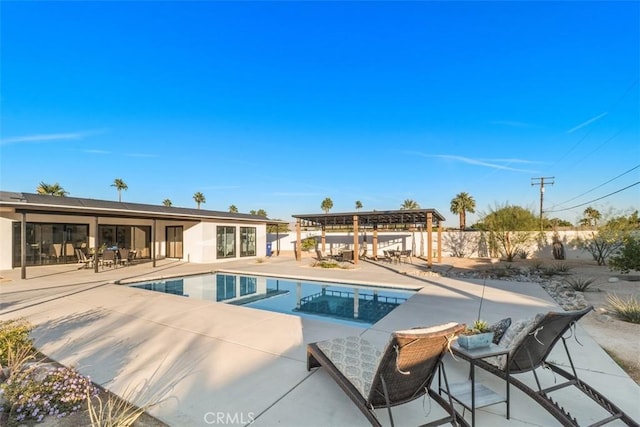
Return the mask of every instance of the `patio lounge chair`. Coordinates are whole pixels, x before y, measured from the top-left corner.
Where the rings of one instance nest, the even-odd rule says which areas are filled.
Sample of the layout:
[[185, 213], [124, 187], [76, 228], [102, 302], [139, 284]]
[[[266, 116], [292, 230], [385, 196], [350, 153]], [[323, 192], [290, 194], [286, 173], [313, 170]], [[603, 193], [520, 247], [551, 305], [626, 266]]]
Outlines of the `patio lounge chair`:
[[375, 349], [370, 343], [358, 336], [335, 339], [309, 344], [307, 348], [307, 370], [323, 366], [373, 426], [382, 426], [374, 410], [376, 408], [387, 408], [391, 425], [393, 426], [391, 407], [409, 402], [427, 394], [450, 415], [424, 425], [430, 426], [447, 423], [468, 425], [462, 416], [454, 410], [451, 398], [447, 401], [430, 387], [432, 381], [439, 367], [443, 374], [445, 385], [448, 391], [448, 382], [442, 366], [442, 358], [455, 336], [465, 328], [465, 324], [449, 323], [444, 325], [393, 332], [385, 349], [382, 353]]
[[[506, 378], [507, 359], [510, 376], [509, 381], [533, 399], [558, 420], [563, 426], [577, 426], [578, 422], [571, 414], [551, 398], [549, 393], [573, 385], [598, 404], [608, 412], [610, 416], [594, 424], [599, 426], [618, 419], [630, 426], [638, 426], [638, 423], [616, 406], [599, 392], [579, 379], [567, 344], [568, 339], [575, 335], [575, 325], [577, 321], [593, 309], [593, 305], [582, 310], [563, 312], [549, 312], [545, 314], [538, 314], [532, 321], [516, 322], [510, 326], [516, 330], [508, 330], [498, 344], [510, 348], [508, 358], [499, 357], [492, 361], [477, 360], [476, 365], [502, 378]], [[561, 339], [571, 368], [571, 372], [566, 371], [553, 362], [547, 359], [555, 345]], [[555, 373], [567, 380], [566, 381], [543, 388], [536, 370], [547, 366]], [[533, 373], [537, 387], [537, 391], [512, 375], [529, 371]], [[568, 330], [572, 333], [565, 337]]]
[[320, 250], [316, 248], [316, 257], [317, 261], [325, 261], [330, 259], [330, 257], [328, 257], [322, 254]]

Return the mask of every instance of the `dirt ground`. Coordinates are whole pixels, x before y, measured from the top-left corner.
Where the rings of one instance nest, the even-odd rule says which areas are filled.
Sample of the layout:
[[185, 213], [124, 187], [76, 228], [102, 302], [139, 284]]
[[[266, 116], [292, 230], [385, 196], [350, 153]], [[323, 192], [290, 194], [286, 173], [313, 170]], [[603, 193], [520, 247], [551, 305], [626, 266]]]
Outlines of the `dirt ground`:
[[[562, 263], [570, 268], [569, 274], [595, 279], [594, 283], [583, 294], [587, 304], [593, 305], [595, 310], [580, 320], [580, 324], [598, 344], [610, 354], [636, 382], [640, 385], [640, 324], [635, 324], [619, 320], [608, 310], [607, 298], [608, 294], [615, 294], [626, 299], [631, 296], [640, 301], [640, 275], [632, 273], [624, 275], [611, 271], [605, 266], [599, 266], [593, 261], [585, 261], [523, 260], [519, 259], [510, 264], [515, 267], [525, 267], [541, 263], [550, 266]], [[488, 266], [487, 261], [467, 258], [445, 258], [442, 263], [455, 270], [486, 270]], [[508, 263], [501, 262], [490, 266], [490, 268], [501, 268]]]

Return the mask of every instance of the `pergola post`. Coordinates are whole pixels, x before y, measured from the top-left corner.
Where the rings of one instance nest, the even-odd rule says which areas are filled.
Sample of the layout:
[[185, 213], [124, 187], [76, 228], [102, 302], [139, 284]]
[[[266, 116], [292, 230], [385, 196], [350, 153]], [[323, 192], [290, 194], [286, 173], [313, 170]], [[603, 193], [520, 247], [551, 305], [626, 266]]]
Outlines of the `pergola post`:
[[442, 263], [442, 226], [440, 221], [438, 221], [437, 238], [438, 239], [437, 244], [437, 261], [438, 263]]
[[374, 224], [373, 229], [373, 259], [377, 261], [378, 260], [377, 253], [378, 239], [377, 228], [377, 224]]
[[26, 213], [22, 211], [21, 220], [21, 244], [20, 242], [21, 250], [21, 279], [26, 279]]
[[93, 257], [94, 267], [94, 273], [98, 273], [99, 271], [99, 264], [98, 257], [99, 259], [98, 246], [98, 239], [99, 233], [98, 229], [99, 225], [99, 219], [97, 215], [94, 218], [94, 253]]
[[154, 218], [152, 222], [151, 239], [151, 249], [152, 263], [152, 267], [156, 268], [156, 219]]
[[295, 256], [297, 261], [301, 261], [301, 220], [299, 217], [296, 222], [296, 239]]
[[354, 247], [353, 258], [354, 264], [358, 265], [359, 255], [359, 233], [358, 216], [354, 214], [353, 219], [353, 223], [354, 243]]
[[427, 212], [427, 221], [426, 225], [427, 229], [427, 264], [429, 268], [432, 266], [433, 260], [432, 234], [433, 222], [433, 217], [431, 212]]
[[326, 230], [324, 224], [321, 229], [321, 252], [324, 257], [325, 252], [326, 254], [326, 248], [325, 250], [326, 244]]

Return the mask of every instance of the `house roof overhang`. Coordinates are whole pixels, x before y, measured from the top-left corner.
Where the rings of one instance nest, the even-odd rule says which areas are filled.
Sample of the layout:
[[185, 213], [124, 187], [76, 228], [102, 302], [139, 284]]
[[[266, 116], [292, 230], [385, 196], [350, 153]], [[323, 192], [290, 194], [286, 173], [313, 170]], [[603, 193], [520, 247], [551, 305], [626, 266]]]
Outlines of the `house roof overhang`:
[[265, 217], [256, 215], [204, 210], [198, 209], [162, 206], [122, 202], [116, 202], [92, 199], [53, 196], [27, 193], [20, 193], [0, 191], [0, 210], [12, 209], [17, 213], [24, 213], [61, 215], [112, 217], [138, 219], [155, 219], [199, 222], [205, 220], [230, 221], [238, 222], [276, 224], [277, 220], [270, 220]]

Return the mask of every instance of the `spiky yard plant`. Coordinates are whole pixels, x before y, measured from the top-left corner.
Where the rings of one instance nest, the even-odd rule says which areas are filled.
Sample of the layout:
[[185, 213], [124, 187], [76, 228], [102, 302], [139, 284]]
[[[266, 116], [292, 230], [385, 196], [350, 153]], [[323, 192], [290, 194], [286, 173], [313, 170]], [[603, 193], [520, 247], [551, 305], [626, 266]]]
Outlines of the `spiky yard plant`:
[[625, 299], [615, 294], [609, 294], [607, 297], [607, 301], [611, 310], [620, 320], [626, 321], [631, 323], [640, 324], [640, 303], [633, 295]]
[[562, 280], [575, 291], [584, 292], [595, 282], [595, 279], [582, 276], [570, 276]]

